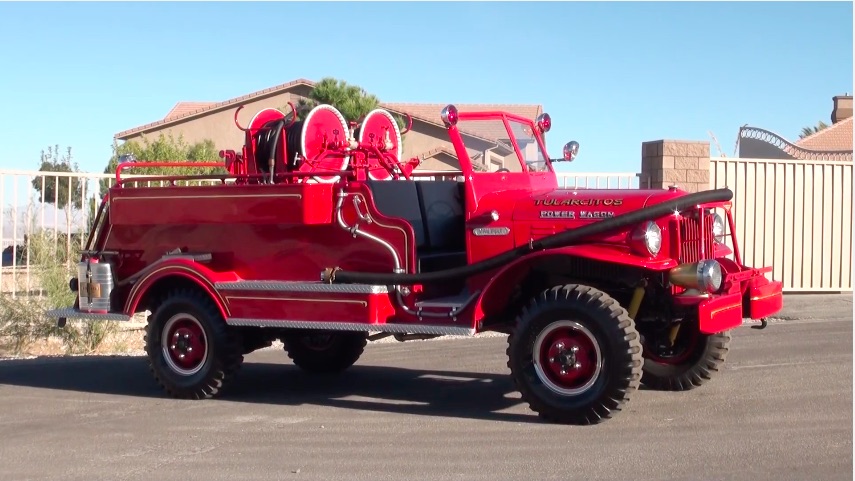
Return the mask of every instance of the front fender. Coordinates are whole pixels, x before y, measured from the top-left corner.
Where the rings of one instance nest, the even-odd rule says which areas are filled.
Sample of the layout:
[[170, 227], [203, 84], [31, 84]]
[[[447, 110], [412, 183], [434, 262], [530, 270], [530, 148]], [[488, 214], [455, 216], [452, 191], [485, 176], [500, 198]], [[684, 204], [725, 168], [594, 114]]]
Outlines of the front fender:
[[477, 302], [475, 309], [475, 320], [479, 321], [492, 314], [498, 313], [503, 309], [513, 290], [528, 272], [530, 265], [536, 260], [540, 261], [549, 257], [572, 257], [604, 262], [655, 271], [665, 271], [678, 265], [677, 261], [669, 257], [655, 258], [645, 258], [632, 253], [628, 247], [622, 246], [600, 245], [578, 245], [535, 252], [517, 259], [500, 270], [489, 278]]
[[234, 272], [216, 272], [193, 260], [187, 259], [167, 259], [153, 264], [139, 273], [132, 286], [125, 302], [124, 313], [133, 316], [140, 301], [153, 285], [164, 279], [170, 277], [177, 277], [189, 280], [193, 282], [211, 297], [224, 317], [229, 317], [230, 313], [227, 304], [213, 285], [218, 282], [232, 282], [240, 280]]

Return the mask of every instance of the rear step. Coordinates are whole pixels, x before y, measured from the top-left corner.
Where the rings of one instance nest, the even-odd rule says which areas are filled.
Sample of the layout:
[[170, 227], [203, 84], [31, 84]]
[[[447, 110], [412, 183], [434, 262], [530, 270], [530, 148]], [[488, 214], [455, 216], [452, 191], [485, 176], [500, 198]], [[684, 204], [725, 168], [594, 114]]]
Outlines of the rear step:
[[49, 318], [60, 319], [80, 319], [102, 321], [130, 321], [132, 317], [121, 313], [92, 313], [83, 311], [73, 308], [64, 308], [60, 309], [56, 309], [45, 312], [45, 316]]

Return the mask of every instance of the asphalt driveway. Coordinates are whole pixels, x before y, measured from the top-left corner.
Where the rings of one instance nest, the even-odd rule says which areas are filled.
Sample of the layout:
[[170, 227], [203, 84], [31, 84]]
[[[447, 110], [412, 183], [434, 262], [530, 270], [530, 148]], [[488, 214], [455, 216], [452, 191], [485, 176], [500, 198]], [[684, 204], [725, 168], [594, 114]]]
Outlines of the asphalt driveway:
[[0, 361], [0, 463], [3, 480], [189, 480], [348, 479], [500, 480], [603, 479], [628, 480], [759, 480], [852, 479], [852, 296], [815, 296], [791, 300], [781, 322], [772, 322], [767, 330], [737, 329], [726, 369], [714, 382], [688, 393], [637, 392], [625, 411], [602, 426], [570, 427], [543, 423], [521, 403], [507, 375], [504, 337], [372, 344], [357, 365], [337, 380], [313, 378], [297, 370], [280, 350], [264, 350], [249, 356], [237, 384], [223, 400], [181, 401], [166, 398], [153, 381], [141, 357], [112, 357]]

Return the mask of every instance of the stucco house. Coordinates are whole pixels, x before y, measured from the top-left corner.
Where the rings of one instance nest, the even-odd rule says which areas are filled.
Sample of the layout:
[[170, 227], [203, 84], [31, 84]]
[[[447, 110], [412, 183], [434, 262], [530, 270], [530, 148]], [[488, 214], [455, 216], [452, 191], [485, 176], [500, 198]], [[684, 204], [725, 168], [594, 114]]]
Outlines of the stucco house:
[[[220, 102], [200, 102], [180, 101], [161, 119], [117, 133], [114, 137], [117, 141], [140, 140], [144, 138], [156, 139], [161, 133], [177, 138], [181, 136], [190, 143], [207, 139], [213, 140], [217, 148], [239, 150], [243, 143], [243, 133], [236, 128], [233, 120], [235, 112], [241, 105], [245, 106], [237, 118], [245, 126], [255, 113], [264, 108], [283, 108], [289, 102], [295, 105], [302, 98], [307, 98], [314, 87], [314, 82], [303, 78]], [[403, 158], [408, 159], [415, 157], [422, 159], [418, 171], [446, 171], [459, 169], [459, 164], [440, 117], [440, 111], [447, 104], [381, 103], [381, 107], [406, 118], [408, 114], [412, 119], [411, 130], [404, 135]], [[519, 170], [519, 164], [509, 144], [502, 140], [501, 130], [489, 125], [470, 127], [464, 134], [474, 162], [485, 170], [494, 170], [503, 167]], [[492, 105], [455, 103], [459, 110], [504, 110], [533, 119], [543, 111], [542, 105]], [[534, 145], [520, 145], [522, 149], [536, 150]]]
[[795, 141], [791, 141], [771, 131], [757, 127], [747, 126], [740, 127], [738, 138], [739, 158], [774, 159], [822, 160], [835, 161], [853, 161], [853, 97], [847, 94], [833, 97], [833, 108], [830, 116], [832, 124], [825, 128], [811, 135]]

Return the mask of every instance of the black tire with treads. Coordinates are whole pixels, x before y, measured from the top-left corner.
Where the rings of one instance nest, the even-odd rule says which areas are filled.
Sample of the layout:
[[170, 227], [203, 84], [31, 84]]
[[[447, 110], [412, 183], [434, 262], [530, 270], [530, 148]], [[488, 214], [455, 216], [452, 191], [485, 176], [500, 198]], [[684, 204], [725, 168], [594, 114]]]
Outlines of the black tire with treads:
[[[367, 344], [367, 332], [318, 332], [308, 331], [306, 332], [289, 334], [283, 337], [284, 348], [295, 365], [308, 372], [319, 374], [332, 374], [341, 372], [352, 366], [361, 356]], [[312, 346], [311, 340], [312, 336], [328, 337], [327, 343]]]
[[678, 364], [664, 363], [645, 357], [641, 383], [654, 390], [671, 391], [685, 391], [694, 389], [703, 385], [711, 380], [721, 369], [726, 360], [731, 340], [731, 334], [729, 330], [721, 333], [710, 335], [698, 334], [698, 341], [692, 352], [686, 361]]
[[[634, 321], [617, 301], [604, 292], [589, 286], [571, 284], [552, 288], [542, 292], [527, 305], [517, 319], [515, 328], [508, 339], [507, 355], [512, 377], [525, 402], [544, 419], [557, 423], [586, 425], [599, 423], [612, 417], [619, 412], [639, 385], [642, 365], [641, 346]], [[535, 345], [542, 332], [545, 336], [544, 347], [551, 345], [546, 340], [565, 325], [573, 326], [567, 330], [591, 348], [581, 350], [584, 357], [570, 359], [567, 369], [585, 369], [596, 365], [590, 353], [599, 351], [600, 368], [584, 378], [590, 380], [590, 384], [577, 394], [549, 380], [546, 371], [558, 356], [547, 359], [540, 355], [540, 373], [535, 366]], [[564, 337], [559, 345], [553, 344], [563, 349]]]
[[[149, 316], [144, 340], [149, 362], [149, 367], [155, 379], [171, 397], [186, 399], [203, 399], [218, 396], [236, 375], [243, 361], [241, 346], [238, 336], [227, 326], [221, 313], [209, 296], [199, 290], [184, 288], [177, 288], [166, 293], [152, 308], [152, 314]], [[181, 373], [172, 367], [168, 358], [169, 344], [165, 350], [162, 338], [164, 329], [170, 320], [181, 316], [192, 325], [199, 326], [204, 335], [206, 355], [197, 372], [191, 374]]]

